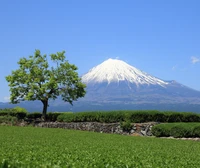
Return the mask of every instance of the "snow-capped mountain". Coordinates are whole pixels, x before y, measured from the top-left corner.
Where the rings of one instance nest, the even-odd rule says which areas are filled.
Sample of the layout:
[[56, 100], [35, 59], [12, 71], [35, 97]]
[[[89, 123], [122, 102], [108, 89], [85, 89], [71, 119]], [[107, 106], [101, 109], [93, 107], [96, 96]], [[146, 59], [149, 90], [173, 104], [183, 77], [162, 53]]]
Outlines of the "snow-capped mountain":
[[168, 84], [168, 83], [152, 76], [132, 66], [131, 66], [123, 61], [116, 59], [108, 59], [99, 65], [93, 68], [86, 74], [82, 77], [82, 81], [87, 84], [92, 83], [98, 83], [107, 82], [108, 84], [112, 82], [118, 82], [125, 81], [136, 84], [136, 85], [145, 84], [150, 85], [148, 84], [164, 86]]
[[132, 66], [121, 60], [115, 59], [109, 59], [89, 70], [89, 72], [82, 76], [82, 80], [87, 86], [87, 95], [78, 102], [83, 102], [89, 106], [93, 106], [94, 111], [100, 107], [102, 107], [109, 110], [112, 105], [111, 109], [115, 110], [120, 108], [123, 109], [131, 109], [136, 107], [140, 108], [146, 106], [147, 108], [153, 105], [154, 109], [157, 109], [157, 106], [170, 107], [165, 109], [171, 110], [171, 106], [176, 106], [181, 108], [182, 105], [197, 105], [200, 113], [200, 92], [183, 85], [173, 80], [169, 81], [162, 80], [140, 70]]

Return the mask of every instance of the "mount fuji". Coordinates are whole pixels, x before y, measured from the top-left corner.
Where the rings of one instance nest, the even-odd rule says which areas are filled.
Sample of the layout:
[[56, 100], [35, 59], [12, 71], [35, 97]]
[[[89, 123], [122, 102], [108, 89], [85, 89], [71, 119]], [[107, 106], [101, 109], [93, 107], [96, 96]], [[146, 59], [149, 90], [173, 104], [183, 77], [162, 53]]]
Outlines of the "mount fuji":
[[[144, 109], [182, 111], [200, 112], [200, 92], [188, 87], [181, 84], [173, 80], [169, 81], [162, 80], [140, 70], [132, 66], [121, 60], [115, 59], [109, 59], [93, 68], [87, 73], [82, 76], [82, 82], [87, 85], [85, 97], [80, 99], [72, 106], [66, 103], [59, 99], [50, 102], [49, 111], [85, 111], [108, 110], [146, 110]], [[41, 102], [36, 101], [32, 102], [21, 102], [19, 105], [28, 109], [28, 111], [41, 111], [42, 107]], [[0, 108], [4, 107], [4, 108], [16, 106], [17, 105], [9, 105], [5, 103], [0, 104]]]
[[155, 109], [164, 110], [191, 111], [200, 112], [200, 92], [183, 85], [173, 80], [169, 81], [162, 80], [153, 76], [134, 67], [121, 60], [115, 59], [109, 59], [98, 65], [90, 70], [89, 72], [82, 76], [82, 80], [87, 86], [87, 95], [78, 102], [82, 104], [84, 102], [85, 105], [89, 107], [93, 110], [101, 110], [134, 109]]
[[94, 83], [100, 83], [107, 82], [108, 85], [113, 82], [117, 82], [117, 83], [125, 81], [129, 83], [133, 83], [137, 85], [137, 86], [146, 84], [149, 85], [158, 85], [163, 86], [167, 84], [169, 84], [168, 83], [161, 80], [152, 76], [148, 75], [147, 73], [143, 72], [140, 70], [120, 60], [116, 59], [108, 59], [101, 64], [93, 68], [86, 74], [82, 76], [82, 81], [87, 84]]

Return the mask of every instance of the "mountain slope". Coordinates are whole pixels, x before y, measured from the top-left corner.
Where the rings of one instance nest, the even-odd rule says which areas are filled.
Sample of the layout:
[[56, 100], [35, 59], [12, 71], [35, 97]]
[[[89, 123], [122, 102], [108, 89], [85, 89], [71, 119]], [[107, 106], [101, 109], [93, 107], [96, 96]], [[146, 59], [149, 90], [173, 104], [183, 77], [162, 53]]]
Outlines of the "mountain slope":
[[109, 59], [93, 68], [86, 74], [82, 76], [82, 80], [87, 86], [87, 93], [85, 97], [80, 101], [86, 101], [92, 103], [104, 104], [105, 103], [113, 103], [120, 104], [125, 107], [125, 104], [132, 104], [136, 105], [149, 104], [178, 104], [182, 103], [191, 104], [200, 104], [200, 92], [187, 87], [175, 81], [165, 81], [148, 74], [120, 60], [114, 59]]
[[168, 83], [161, 80], [152, 76], [147, 74], [148, 73], [143, 72], [136, 68], [131, 66], [124, 62], [120, 60], [114, 59], [108, 59], [101, 64], [93, 68], [86, 74], [82, 77], [82, 81], [87, 84], [94, 83], [98, 83], [107, 82], [108, 84], [112, 82], [115, 82], [126, 81], [130, 83], [133, 83], [137, 85], [144, 84], [148, 84], [164, 86], [168, 84]]

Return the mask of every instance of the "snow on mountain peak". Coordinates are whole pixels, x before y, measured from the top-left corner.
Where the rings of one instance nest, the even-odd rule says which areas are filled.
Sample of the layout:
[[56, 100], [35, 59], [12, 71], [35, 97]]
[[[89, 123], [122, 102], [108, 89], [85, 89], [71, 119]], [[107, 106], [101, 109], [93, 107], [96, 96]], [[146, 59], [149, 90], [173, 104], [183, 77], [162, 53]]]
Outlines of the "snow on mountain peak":
[[90, 83], [96, 83], [107, 82], [108, 84], [112, 82], [114, 82], [127, 81], [131, 83], [135, 83], [136, 85], [143, 84], [151, 84], [155, 85], [157, 84], [163, 86], [167, 84], [169, 84], [168, 83], [150, 75], [132, 66], [121, 60], [117, 59], [111, 59], [111, 58], [93, 68], [86, 74], [82, 76], [82, 81], [87, 84]]

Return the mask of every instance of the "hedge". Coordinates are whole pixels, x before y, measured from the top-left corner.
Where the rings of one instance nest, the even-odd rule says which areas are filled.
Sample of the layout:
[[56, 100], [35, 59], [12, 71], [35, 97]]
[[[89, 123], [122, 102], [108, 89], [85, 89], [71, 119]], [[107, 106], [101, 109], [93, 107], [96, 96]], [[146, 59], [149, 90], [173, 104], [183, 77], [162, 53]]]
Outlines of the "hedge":
[[28, 113], [26, 117], [28, 119], [33, 119], [34, 120], [42, 117], [42, 113], [36, 112], [32, 112], [34, 113]]
[[200, 137], [200, 123], [166, 123], [162, 124], [159, 124], [152, 127], [152, 134], [157, 137], [167, 137], [171, 136], [176, 138], [180, 138], [185, 137], [185, 138], [192, 137]]
[[11, 116], [0, 116], [0, 124], [5, 124], [14, 125], [17, 121], [18, 120], [17, 117]]
[[[17, 120], [26, 119], [31, 119], [33, 120], [38, 119], [42, 117], [42, 113], [38, 112], [29, 113], [24, 111], [18, 111], [20, 108], [18, 107], [14, 108], [10, 108], [0, 109], [0, 116], [2, 116], [2, 119], [10, 116], [12, 117], [16, 117]], [[52, 122], [56, 121], [58, 116], [64, 112], [50, 112], [48, 113], [47, 114], [47, 121], [54, 121]], [[23, 108], [21, 108], [21, 109], [23, 110]]]
[[[70, 122], [100, 122], [109, 123], [120, 122], [129, 121], [133, 123], [152, 122], [168, 122], [166, 123], [175, 122], [200, 122], [200, 114], [195, 113], [183, 112], [169, 112], [171, 111], [162, 112], [154, 110], [149, 111], [147, 110], [131, 111], [127, 111], [123, 110], [125, 111], [105, 111], [83, 112], [76, 113], [68, 112], [51, 112], [47, 113], [47, 121], [51, 121]], [[19, 120], [20, 119], [37, 119], [42, 117], [42, 113], [36, 112], [34, 113], [20, 112], [15, 109], [0, 109], [0, 116], [11, 116], [15, 117]]]
[[0, 109], [0, 116], [12, 116], [17, 118], [18, 119], [24, 119], [26, 117], [27, 113], [28, 112], [22, 111], [18, 111], [15, 109], [9, 108], [11, 109]]
[[[51, 112], [47, 113], [47, 116], [46, 117], [47, 121], [52, 121], [53, 122], [57, 121], [58, 116], [64, 113], [62, 112]], [[71, 113], [69, 112], [64, 112], [67, 113]]]
[[[46, 116], [46, 120], [48, 121], [52, 121], [53, 122], [57, 121], [58, 116], [64, 113], [64, 112], [48, 112]], [[28, 119], [33, 119], [31, 120], [40, 119], [42, 118], [42, 113], [36, 112], [32, 112], [34, 113], [28, 113], [26, 117]], [[72, 112], [65, 112], [66, 113], [68, 114]]]
[[57, 118], [57, 121], [64, 122], [103, 122], [108, 123], [119, 122], [128, 121], [137, 123], [148, 122], [200, 122], [200, 115], [195, 113], [181, 112], [172, 112], [166, 111], [168, 112], [152, 111], [114, 111], [104, 112], [100, 111], [98, 112], [88, 112], [70, 113], [72, 114], [64, 113], [60, 114]]

